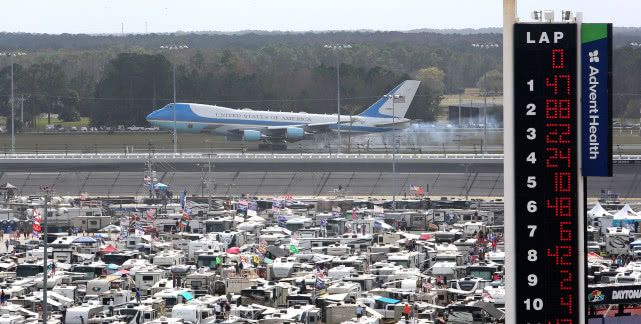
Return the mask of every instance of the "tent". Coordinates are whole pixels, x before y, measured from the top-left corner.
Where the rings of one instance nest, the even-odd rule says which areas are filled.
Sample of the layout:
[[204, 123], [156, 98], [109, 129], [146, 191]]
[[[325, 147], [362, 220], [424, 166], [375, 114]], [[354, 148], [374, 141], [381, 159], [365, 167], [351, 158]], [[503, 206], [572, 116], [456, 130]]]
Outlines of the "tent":
[[116, 225], [110, 224], [112, 225], [108, 225], [103, 228], [98, 231], [100, 232], [121, 232], [121, 227]]
[[606, 216], [612, 216], [612, 214], [603, 208], [600, 203], [596, 202], [598, 203], [592, 207], [593, 208], [589, 210], [587, 214], [590, 217], [596, 218]]
[[17, 189], [17, 187], [13, 185], [12, 184], [7, 182], [7, 183], [4, 184], [0, 186], [0, 190], [10, 190]]
[[226, 253], [231, 254], [239, 254], [240, 252], [240, 248], [238, 247], [231, 247], [226, 250]]
[[106, 247], [101, 250], [101, 251], [103, 254], [112, 253], [118, 251], [118, 249], [112, 245], [107, 245]]
[[638, 216], [638, 213], [637, 213], [631, 208], [629, 204], [625, 204], [619, 212], [616, 213], [625, 213], [629, 215]]
[[166, 190], [168, 187], [168, 185], [158, 182], [160, 183], [155, 183], [154, 185], [154, 189], [161, 190]]
[[79, 244], [92, 244], [97, 243], [97, 240], [95, 238], [84, 236], [80, 237], [79, 237], [73, 240], [72, 243]]
[[640, 215], [633, 211], [631, 207], [627, 203], [623, 208], [615, 213], [613, 217], [613, 226], [623, 226], [626, 224], [631, 224], [641, 222], [641, 215]]

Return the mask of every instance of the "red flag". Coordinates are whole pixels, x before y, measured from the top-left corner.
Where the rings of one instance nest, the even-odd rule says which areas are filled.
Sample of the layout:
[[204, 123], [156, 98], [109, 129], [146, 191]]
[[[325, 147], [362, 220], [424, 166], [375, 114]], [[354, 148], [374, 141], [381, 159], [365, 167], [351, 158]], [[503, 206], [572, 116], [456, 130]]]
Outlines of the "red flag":
[[358, 216], [355, 208], [353, 208], [352, 213], [352, 219], [355, 220], [359, 217]]

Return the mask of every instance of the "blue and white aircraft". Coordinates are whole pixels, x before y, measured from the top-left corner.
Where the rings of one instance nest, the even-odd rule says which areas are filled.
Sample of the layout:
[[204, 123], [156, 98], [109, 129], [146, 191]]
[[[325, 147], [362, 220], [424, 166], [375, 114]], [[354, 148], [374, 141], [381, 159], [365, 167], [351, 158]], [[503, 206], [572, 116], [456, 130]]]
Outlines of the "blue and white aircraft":
[[[230, 140], [261, 141], [268, 143], [276, 143], [293, 142], [309, 138], [315, 134], [337, 132], [339, 125], [337, 114], [313, 114], [302, 112], [290, 112], [260, 111], [248, 109], [235, 109], [218, 106], [190, 103], [176, 103], [176, 128], [177, 132], [202, 133], [208, 133], [225, 136]], [[340, 115], [341, 132], [363, 133], [384, 132], [407, 127], [411, 120], [404, 118], [421, 81], [407, 80], [400, 84], [361, 113], [353, 117]], [[173, 130], [174, 126], [174, 104], [172, 103], [149, 114], [146, 118], [149, 123], [162, 129]]]

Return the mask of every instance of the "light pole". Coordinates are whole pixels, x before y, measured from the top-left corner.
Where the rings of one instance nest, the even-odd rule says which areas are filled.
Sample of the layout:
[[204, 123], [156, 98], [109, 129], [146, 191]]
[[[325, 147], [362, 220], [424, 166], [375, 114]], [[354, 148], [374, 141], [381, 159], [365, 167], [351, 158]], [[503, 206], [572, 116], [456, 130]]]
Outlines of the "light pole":
[[336, 71], [337, 93], [337, 126], [338, 138], [337, 153], [341, 154], [341, 117], [340, 94], [340, 64], [338, 52], [339, 50], [352, 48], [352, 46], [348, 44], [327, 44], [322, 47], [329, 49], [331, 49], [335, 52], [336, 60]]
[[[176, 108], [176, 63], [172, 61], [173, 77], [173, 103], [172, 107], [173, 113], [173, 150], [174, 154], [177, 154], [177, 131]], [[174, 51], [181, 50], [190, 48], [186, 45], [163, 45], [159, 47], [164, 50]]]
[[0, 52], [0, 56], [6, 56], [11, 57], [11, 100], [11, 152], [15, 154], [15, 110], [14, 83], [14, 57], [19, 56], [23, 56], [27, 54], [23, 52]]
[[396, 207], [395, 199], [397, 188], [397, 178], [396, 173], [395, 158], [397, 147], [396, 139], [395, 114], [395, 100], [400, 98], [400, 95], [387, 94], [384, 97], [391, 99], [392, 103], [392, 130], [393, 138], [392, 161], [393, 183], [394, 188], [393, 189], [393, 209], [397, 208]]

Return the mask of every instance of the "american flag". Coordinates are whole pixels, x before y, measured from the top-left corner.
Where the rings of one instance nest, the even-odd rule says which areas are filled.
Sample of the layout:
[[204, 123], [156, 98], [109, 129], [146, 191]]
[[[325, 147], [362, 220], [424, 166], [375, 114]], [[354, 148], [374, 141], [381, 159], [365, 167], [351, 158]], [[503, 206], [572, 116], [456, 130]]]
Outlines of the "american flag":
[[156, 209], [148, 209], [146, 212], [146, 219], [149, 221], [153, 221], [154, 217], [156, 213]]
[[42, 231], [41, 223], [42, 221], [41, 215], [41, 211], [39, 209], [35, 209], [33, 212], [33, 222], [32, 229], [34, 232], [35, 234], [36, 232], [38, 233]]

